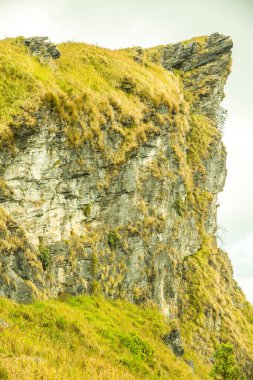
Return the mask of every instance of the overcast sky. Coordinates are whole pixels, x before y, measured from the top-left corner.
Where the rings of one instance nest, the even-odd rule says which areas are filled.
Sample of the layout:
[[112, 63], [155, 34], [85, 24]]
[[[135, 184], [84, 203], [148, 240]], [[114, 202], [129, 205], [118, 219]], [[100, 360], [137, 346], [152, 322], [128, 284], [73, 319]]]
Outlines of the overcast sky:
[[253, 168], [253, 73], [252, 65], [253, 15], [253, 0], [91, 0], [0, 0], [0, 39], [17, 35], [30, 36], [37, 35], [50, 37], [52, 41], [58, 42], [72, 40], [95, 44], [110, 48], [118, 48], [136, 45], [146, 47], [176, 42], [196, 36], [218, 32], [232, 36], [234, 43], [232, 72], [225, 90], [226, 98], [224, 105], [228, 110], [228, 118], [226, 123], [224, 139], [228, 153], [228, 177], [224, 192], [220, 195], [219, 224], [227, 233], [223, 233], [224, 247], [228, 252], [233, 263], [235, 276], [248, 298], [253, 303]]

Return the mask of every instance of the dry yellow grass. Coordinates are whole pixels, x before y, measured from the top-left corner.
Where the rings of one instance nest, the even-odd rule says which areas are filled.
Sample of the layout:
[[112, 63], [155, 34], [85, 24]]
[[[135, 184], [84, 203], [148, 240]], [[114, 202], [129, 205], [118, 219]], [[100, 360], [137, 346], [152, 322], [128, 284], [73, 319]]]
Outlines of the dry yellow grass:
[[[44, 65], [35, 57], [31, 57], [22, 42], [22, 38], [8, 39], [0, 41], [0, 67], [1, 71], [0, 86], [0, 138], [2, 142], [12, 142], [12, 134], [11, 125], [15, 125], [15, 128], [22, 127], [24, 123], [34, 128], [34, 111], [44, 104], [52, 111], [58, 114], [61, 121], [65, 126], [65, 131], [70, 144], [77, 147], [88, 141], [92, 145], [98, 147], [103, 151], [105, 143], [105, 138], [102, 126], [108, 124], [123, 137], [121, 153], [125, 154], [138, 145], [139, 141], [145, 139], [147, 131], [153, 131], [155, 127], [147, 117], [149, 112], [161, 106], [167, 106], [170, 112], [176, 112], [179, 108], [179, 97], [180, 91], [178, 81], [174, 75], [151, 63], [143, 67], [136, 63], [125, 51], [114, 51], [80, 43], [64, 43], [59, 46], [63, 56], [58, 60]], [[116, 161], [120, 160], [122, 154], [117, 157], [110, 157]]]

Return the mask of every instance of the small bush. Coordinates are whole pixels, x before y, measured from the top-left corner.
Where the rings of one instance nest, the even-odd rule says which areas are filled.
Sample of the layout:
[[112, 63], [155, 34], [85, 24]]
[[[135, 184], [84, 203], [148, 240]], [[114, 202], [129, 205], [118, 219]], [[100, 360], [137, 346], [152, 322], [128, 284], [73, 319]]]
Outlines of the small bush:
[[185, 204], [184, 203], [182, 199], [181, 198], [177, 198], [174, 203], [174, 208], [179, 216], [183, 216], [186, 210]]
[[85, 206], [83, 210], [83, 213], [86, 218], [90, 218], [91, 214], [91, 205], [89, 204]]
[[99, 282], [100, 281], [94, 280], [91, 283], [91, 291], [92, 295], [98, 296], [101, 292], [101, 286]]
[[0, 379], [2, 380], [6, 380], [10, 379], [10, 378], [6, 369], [1, 367], [0, 370]]
[[132, 94], [136, 92], [136, 85], [131, 77], [124, 77], [121, 82], [120, 87], [120, 89], [127, 93], [132, 93]]
[[215, 363], [212, 370], [210, 374], [214, 379], [231, 380], [236, 380], [243, 379], [242, 374], [239, 368], [236, 364], [236, 359], [233, 353], [234, 349], [232, 345], [228, 343], [226, 344], [223, 343], [218, 345], [214, 354], [215, 362]]
[[117, 243], [120, 239], [120, 235], [114, 231], [111, 231], [108, 236], [108, 244], [110, 247], [111, 248], [115, 248], [117, 244]]
[[56, 320], [56, 326], [57, 326], [59, 330], [65, 331], [67, 327], [67, 320], [63, 317], [62, 316], [60, 317]]
[[120, 340], [121, 344], [129, 350], [132, 354], [140, 359], [146, 360], [147, 359], [152, 361], [153, 355], [153, 350], [149, 345], [149, 344], [145, 342], [137, 335], [133, 333], [132, 333], [120, 336]]
[[42, 264], [43, 268], [44, 271], [48, 269], [51, 265], [52, 262], [51, 253], [49, 249], [45, 247], [40, 247], [39, 252], [40, 250], [38, 257]]

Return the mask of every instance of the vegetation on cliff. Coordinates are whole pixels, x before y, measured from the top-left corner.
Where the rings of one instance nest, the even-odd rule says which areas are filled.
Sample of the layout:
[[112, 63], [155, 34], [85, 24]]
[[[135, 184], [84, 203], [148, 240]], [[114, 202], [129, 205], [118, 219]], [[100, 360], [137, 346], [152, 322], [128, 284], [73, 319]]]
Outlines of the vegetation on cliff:
[[[65, 43], [59, 46], [62, 53], [61, 59], [48, 64], [41, 64], [38, 58], [29, 55], [22, 38], [1, 40], [0, 66], [1, 70], [0, 89], [0, 121], [1, 125], [0, 138], [3, 144], [10, 144], [14, 138], [11, 126], [15, 125], [15, 129], [24, 127], [35, 128], [35, 112], [44, 105], [57, 113], [65, 126], [65, 132], [71, 145], [77, 147], [88, 141], [101, 150], [105, 150], [109, 159], [116, 162], [124, 159], [125, 154], [138, 146], [138, 142], [147, 140], [146, 134], [157, 130], [150, 114], [162, 105], [167, 107], [172, 112], [178, 112], [180, 91], [177, 79], [171, 74], [156, 65], [151, 63], [144, 67], [139, 66], [124, 52], [112, 51], [80, 43]], [[111, 123], [111, 128], [122, 136], [122, 142], [119, 154], [110, 152], [105, 145], [104, 132], [101, 126]]]

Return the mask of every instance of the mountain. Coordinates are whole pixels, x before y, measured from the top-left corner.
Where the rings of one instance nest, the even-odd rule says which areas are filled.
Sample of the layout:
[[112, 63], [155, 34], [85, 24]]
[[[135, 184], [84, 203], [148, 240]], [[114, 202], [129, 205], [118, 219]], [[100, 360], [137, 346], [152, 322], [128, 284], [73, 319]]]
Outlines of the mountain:
[[[224, 86], [231, 69], [231, 51], [233, 44], [229, 37], [216, 33], [179, 43], [145, 49], [138, 47], [114, 51], [80, 43], [66, 43], [56, 46], [43, 37], [7, 39], [0, 41], [0, 145], [0, 207], [0, 295], [21, 303], [56, 298], [60, 301], [41, 301], [25, 306], [2, 300], [9, 313], [5, 318], [15, 324], [14, 312], [32, 313], [33, 328], [44, 334], [43, 325], [38, 325], [38, 307], [45, 318], [52, 302], [57, 313], [67, 315], [70, 301], [61, 301], [70, 296], [76, 296], [82, 305], [89, 302], [82, 294], [92, 294], [98, 305], [105, 305], [102, 314], [114, 306], [119, 325], [123, 306], [135, 311], [131, 316], [132, 325], [142, 315], [143, 327], [152, 309], [157, 307], [162, 315], [161, 333], [155, 336], [167, 351], [163, 359], [151, 360], [150, 351], [156, 355], [157, 344], [138, 355], [138, 360], [146, 359], [150, 370], [133, 373], [134, 378], [162, 378], [167, 379], [208, 378], [216, 343], [229, 342], [234, 345], [237, 359], [247, 379], [253, 379], [253, 309], [234, 280], [228, 255], [217, 246], [217, 195], [223, 188], [226, 177], [226, 152], [221, 138], [226, 112], [220, 105], [224, 95]], [[131, 333], [134, 341], [125, 346], [121, 339], [107, 327], [99, 333], [108, 343], [118, 341], [116, 351], [122, 345], [136, 357], [130, 346], [142, 347], [140, 334], [145, 337], [145, 328]], [[163, 361], [169, 360], [170, 348], [183, 374], [172, 375], [172, 363], [165, 370]], [[71, 298], [70, 324], [75, 311], [75, 298]], [[16, 320], [24, 334], [29, 325]], [[130, 368], [121, 357], [120, 365]], [[98, 354], [103, 358], [102, 349]]]

